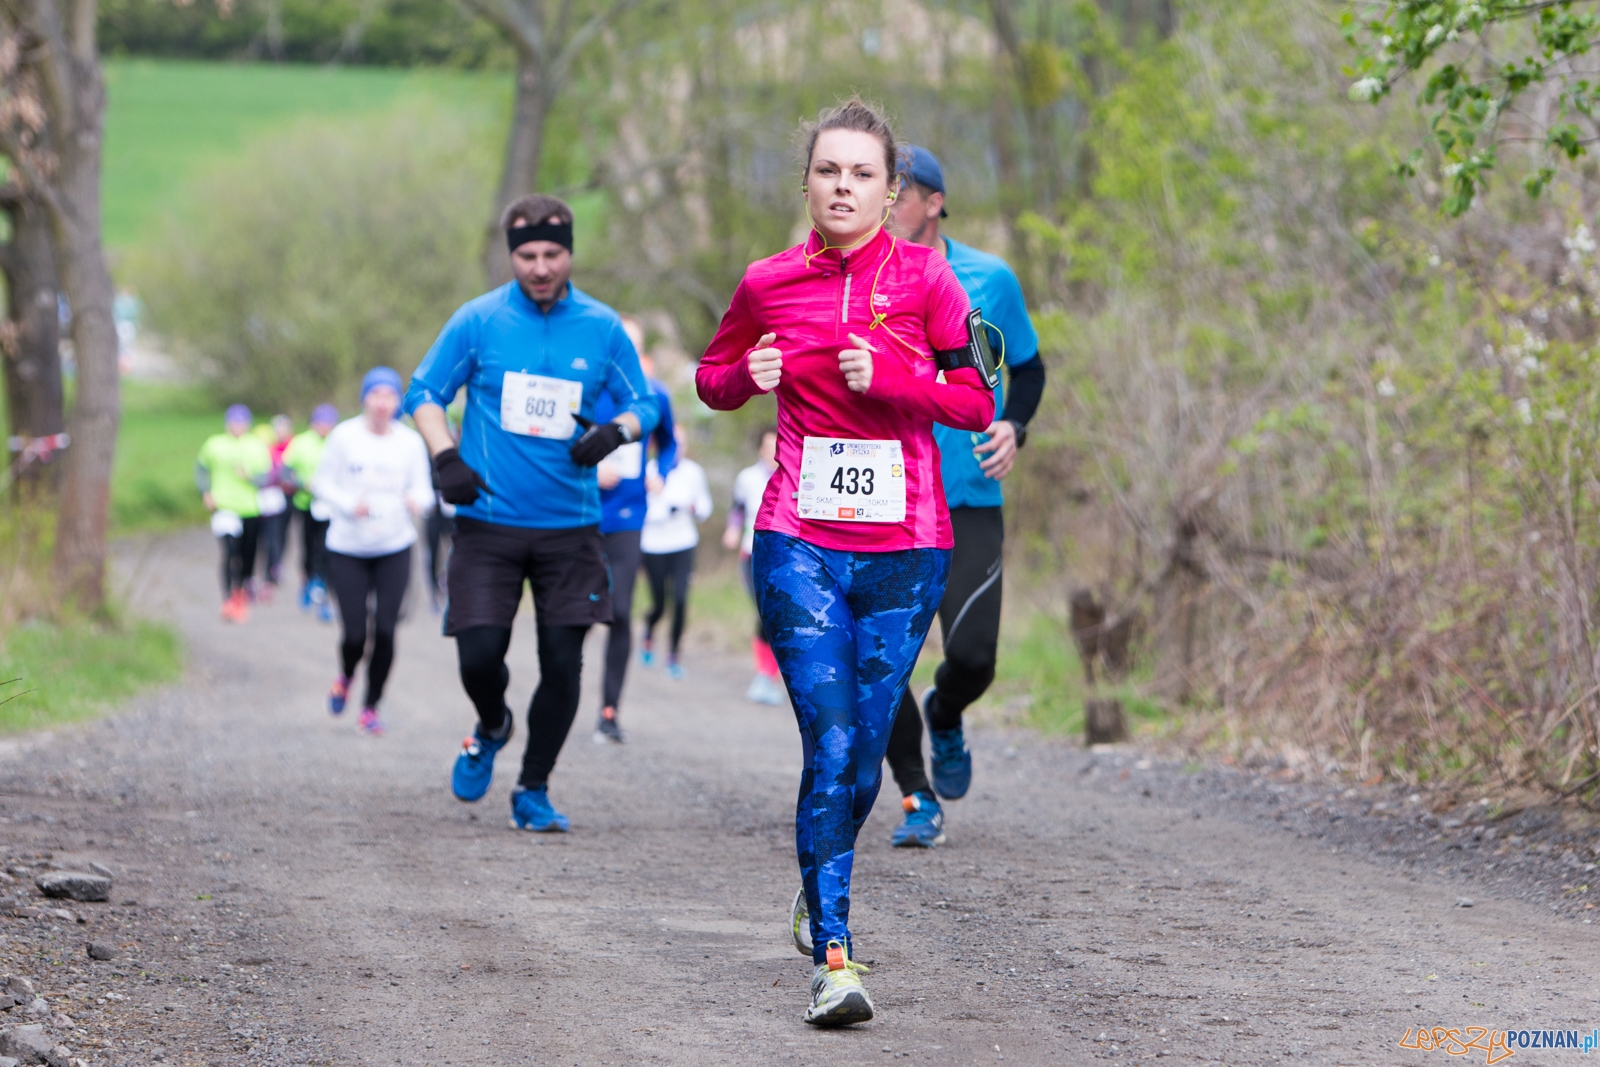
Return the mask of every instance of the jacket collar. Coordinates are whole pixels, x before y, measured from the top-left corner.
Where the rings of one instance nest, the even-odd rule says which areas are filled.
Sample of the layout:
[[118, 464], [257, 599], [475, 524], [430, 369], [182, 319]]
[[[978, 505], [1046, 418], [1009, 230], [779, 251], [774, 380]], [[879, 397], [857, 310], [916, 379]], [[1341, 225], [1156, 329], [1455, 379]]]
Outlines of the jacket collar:
[[809, 259], [810, 267], [829, 271], [844, 269], [853, 275], [868, 265], [876, 264], [885, 253], [890, 244], [891, 238], [885, 226], [880, 226], [876, 234], [863, 245], [846, 251], [836, 248], [824, 248], [822, 235], [815, 228], [811, 230], [803, 247], [804, 253]]

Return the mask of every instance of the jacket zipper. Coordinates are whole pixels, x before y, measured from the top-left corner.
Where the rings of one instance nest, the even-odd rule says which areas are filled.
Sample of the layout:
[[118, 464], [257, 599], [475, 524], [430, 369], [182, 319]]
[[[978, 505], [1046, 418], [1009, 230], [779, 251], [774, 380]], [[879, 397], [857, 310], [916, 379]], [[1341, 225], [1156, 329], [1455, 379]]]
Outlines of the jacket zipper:
[[840, 323], [847, 325], [849, 321], [849, 307], [851, 284], [851, 277], [848, 273], [844, 273], [843, 294], [841, 303], [840, 318]]

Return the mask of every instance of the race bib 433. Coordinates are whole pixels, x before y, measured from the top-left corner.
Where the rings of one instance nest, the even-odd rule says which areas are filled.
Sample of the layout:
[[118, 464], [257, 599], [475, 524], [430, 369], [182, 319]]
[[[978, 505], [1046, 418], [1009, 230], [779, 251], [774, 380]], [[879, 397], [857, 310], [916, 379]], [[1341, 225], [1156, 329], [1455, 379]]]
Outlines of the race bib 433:
[[570, 439], [576, 431], [576, 423], [572, 416], [581, 408], [583, 386], [581, 382], [509, 371], [503, 377], [501, 409], [501, 425], [504, 430], [517, 434], [556, 439]]
[[899, 440], [855, 440], [805, 436], [797, 502], [800, 519], [833, 522], [904, 523], [906, 512], [906, 483], [902, 444]]

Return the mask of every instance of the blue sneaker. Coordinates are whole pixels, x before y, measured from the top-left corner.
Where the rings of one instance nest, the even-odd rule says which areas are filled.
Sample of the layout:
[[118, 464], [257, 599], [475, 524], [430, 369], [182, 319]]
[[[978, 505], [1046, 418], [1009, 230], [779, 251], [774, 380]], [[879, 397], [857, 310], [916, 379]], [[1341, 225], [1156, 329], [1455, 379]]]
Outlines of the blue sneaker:
[[567, 817], [556, 811], [549, 801], [547, 787], [535, 789], [518, 788], [511, 793], [512, 828], [535, 832], [569, 832], [569, 822]]
[[328, 695], [328, 706], [330, 713], [337, 716], [343, 712], [346, 708], [350, 679], [343, 675], [339, 675], [330, 687]]
[[312, 602], [312, 583], [308, 580], [302, 587], [299, 604], [301, 612], [309, 612]]
[[[972, 772], [971, 755], [965, 744], [963, 731], [960, 727], [949, 731], [934, 730], [930, 722], [928, 726], [931, 751], [931, 779], [934, 790], [939, 797], [952, 800], [962, 798], [970, 787]], [[921, 704], [924, 720], [928, 722], [929, 705], [936, 691], [931, 687], [924, 693]]]
[[931, 848], [945, 841], [942, 811], [937, 799], [930, 793], [920, 791], [903, 797], [902, 806], [906, 814], [904, 822], [892, 832], [891, 841], [892, 847], [910, 847]]
[[654, 662], [654, 654], [650, 641], [642, 641], [640, 649], [640, 661], [642, 666], [647, 668], [652, 666]]
[[666, 668], [666, 673], [669, 678], [673, 680], [682, 680], [685, 675], [684, 670], [675, 658], [669, 658]]
[[465, 739], [455, 761], [452, 776], [452, 791], [457, 798], [466, 802], [474, 802], [481, 799], [487, 792], [491, 783], [495, 756], [511, 738], [514, 725], [509, 707], [506, 712], [507, 722], [504, 736], [498, 739], [485, 736], [480, 725]]

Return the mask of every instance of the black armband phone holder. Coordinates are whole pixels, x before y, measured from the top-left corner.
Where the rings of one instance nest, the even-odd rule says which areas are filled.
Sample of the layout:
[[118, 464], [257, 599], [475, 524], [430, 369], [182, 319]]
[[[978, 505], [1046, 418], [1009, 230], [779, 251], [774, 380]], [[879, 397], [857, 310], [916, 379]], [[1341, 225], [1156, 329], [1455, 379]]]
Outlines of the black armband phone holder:
[[973, 308], [967, 319], [968, 342], [965, 347], [935, 351], [936, 362], [941, 372], [964, 368], [975, 369], [990, 389], [999, 385], [999, 373], [983, 322], [981, 309]]

